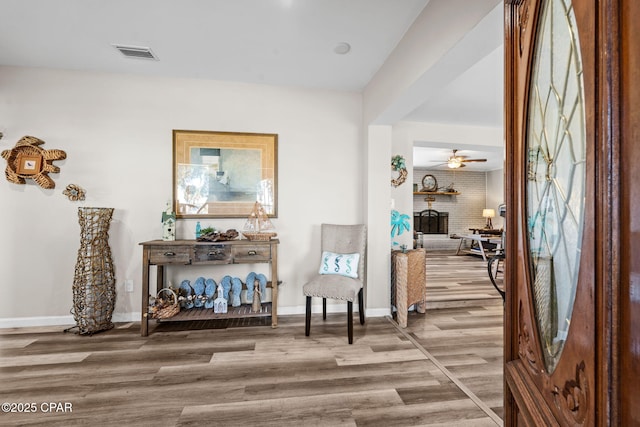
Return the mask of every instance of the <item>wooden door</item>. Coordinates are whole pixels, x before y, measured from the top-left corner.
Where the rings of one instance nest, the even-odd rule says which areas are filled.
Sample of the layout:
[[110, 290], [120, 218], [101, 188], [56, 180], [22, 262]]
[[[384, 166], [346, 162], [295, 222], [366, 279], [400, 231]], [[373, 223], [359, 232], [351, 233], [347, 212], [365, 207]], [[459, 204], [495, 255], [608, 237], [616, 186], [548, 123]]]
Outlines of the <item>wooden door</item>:
[[505, 114], [507, 215], [505, 330], [505, 425], [549, 426], [554, 425], [640, 425], [640, 275], [640, 169], [639, 37], [634, 29], [640, 17], [640, 2], [636, 0], [505, 0]]

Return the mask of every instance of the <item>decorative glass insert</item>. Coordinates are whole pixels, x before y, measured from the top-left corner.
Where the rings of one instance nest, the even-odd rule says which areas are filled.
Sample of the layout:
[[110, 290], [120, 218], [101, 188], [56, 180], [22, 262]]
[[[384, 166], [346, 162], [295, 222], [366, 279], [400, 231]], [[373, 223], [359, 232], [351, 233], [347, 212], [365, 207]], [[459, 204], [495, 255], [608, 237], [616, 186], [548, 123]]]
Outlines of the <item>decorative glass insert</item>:
[[528, 242], [530, 269], [537, 323], [547, 371], [553, 372], [559, 360], [568, 334], [578, 280], [584, 219], [586, 150], [586, 136], [582, 65], [575, 17], [570, 0], [544, 0], [535, 46], [530, 89], [526, 149], [528, 154], [526, 196]]

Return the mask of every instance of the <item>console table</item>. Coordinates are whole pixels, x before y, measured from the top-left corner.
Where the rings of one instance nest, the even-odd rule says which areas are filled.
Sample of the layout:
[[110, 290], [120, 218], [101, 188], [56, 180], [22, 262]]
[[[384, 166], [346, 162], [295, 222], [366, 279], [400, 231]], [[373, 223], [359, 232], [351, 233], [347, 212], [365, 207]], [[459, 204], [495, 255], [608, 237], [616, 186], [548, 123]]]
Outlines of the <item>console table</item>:
[[277, 252], [278, 238], [266, 241], [237, 240], [213, 242], [200, 242], [193, 240], [180, 240], [170, 241], [156, 240], [140, 243], [143, 247], [142, 276], [142, 299], [141, 336], [148, 336], [148, 331], [150, 286], [149, 281], [150, 266], [155, 265], [157, 274], [156, 292], [165, 287], [164, 280], [164, 268], [170, 266], [190, 266], [201, 265], [222, 266], [230, 264], [244, 264], [269, 263], [271, 268], [271, 279], [266, 285], [272, 289], [272, 302], [263, 303], [260, 312], [251, 312], [251, 304], [234, 307], [229, 306], [227, 313], [214, 313], [213, 309], [195, 308], [184, 310], [169, 319], [163, 319], [157, 321], [178, 321], [203, 320], [221, 318], [256, 317], [270, 316], [272, 320], [272, 327], [277, 327], [277, 298], [278, 294], [277, 263]]

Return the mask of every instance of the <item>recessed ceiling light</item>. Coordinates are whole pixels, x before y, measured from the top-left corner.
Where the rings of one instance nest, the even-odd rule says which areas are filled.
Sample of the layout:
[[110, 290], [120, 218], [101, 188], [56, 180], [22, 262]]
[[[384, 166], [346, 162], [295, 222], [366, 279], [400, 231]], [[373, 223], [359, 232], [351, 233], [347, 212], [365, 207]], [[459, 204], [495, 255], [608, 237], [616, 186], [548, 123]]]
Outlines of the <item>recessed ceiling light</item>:
[[342, 55], [346, 54], [350, 52], [351, 48], [350, 44], [345, 42], [339, 42], [334, 48], [334, 53]]

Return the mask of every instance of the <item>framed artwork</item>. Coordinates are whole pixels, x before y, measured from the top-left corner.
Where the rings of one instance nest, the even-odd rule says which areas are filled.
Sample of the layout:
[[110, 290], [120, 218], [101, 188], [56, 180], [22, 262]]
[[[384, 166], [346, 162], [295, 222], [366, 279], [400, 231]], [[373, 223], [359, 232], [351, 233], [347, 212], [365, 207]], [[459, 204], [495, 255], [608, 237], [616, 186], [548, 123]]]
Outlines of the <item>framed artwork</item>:
[[277, 217], [277, 134], [242, 133], [206, 131], [173, 130], [173, 206], [177, 218], [223, 218], [246, 217], [250, 214], [256, 201], [260, 202], [269, 217]]
[[39, 173], [41, 168], [42, 160], [42, 156], [38, 155], [24, 154], [20, 154], [17, 159], [17, 164], [16, 173], [23, 175], [35, 175]]

